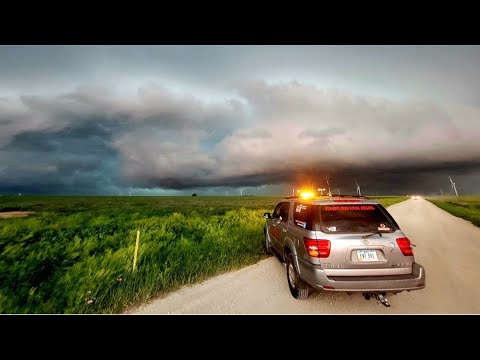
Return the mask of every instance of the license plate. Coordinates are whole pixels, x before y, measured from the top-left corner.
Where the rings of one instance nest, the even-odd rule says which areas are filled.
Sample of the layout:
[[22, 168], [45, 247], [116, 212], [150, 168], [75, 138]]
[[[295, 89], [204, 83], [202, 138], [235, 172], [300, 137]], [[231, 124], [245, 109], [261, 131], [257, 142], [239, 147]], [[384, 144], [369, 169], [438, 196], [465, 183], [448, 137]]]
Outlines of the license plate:
[[374, 261], [378, 261], [376, 250], [357, 250], [357, 256], [359, 261], [362, 262]]

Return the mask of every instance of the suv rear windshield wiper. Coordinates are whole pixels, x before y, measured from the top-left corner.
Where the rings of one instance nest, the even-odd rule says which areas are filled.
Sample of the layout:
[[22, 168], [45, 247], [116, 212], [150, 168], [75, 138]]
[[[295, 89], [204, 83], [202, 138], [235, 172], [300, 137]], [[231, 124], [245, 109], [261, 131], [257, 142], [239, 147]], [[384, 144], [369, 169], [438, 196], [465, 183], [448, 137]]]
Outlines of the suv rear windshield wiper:
[[362, 236], [363, 239], [365, 239], [376, 234], [380, 235], [381, 237], [383, 236], [381, 232], [379, 231], [375, 231], [377, 232], [373, 232], [373, 233]]

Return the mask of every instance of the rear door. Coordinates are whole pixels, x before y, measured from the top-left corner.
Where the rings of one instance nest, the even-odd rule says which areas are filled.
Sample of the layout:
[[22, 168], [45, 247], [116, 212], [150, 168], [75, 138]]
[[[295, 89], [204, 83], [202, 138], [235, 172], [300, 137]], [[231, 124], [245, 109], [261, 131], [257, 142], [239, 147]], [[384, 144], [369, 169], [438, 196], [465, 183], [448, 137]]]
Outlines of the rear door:
[[279, 203], [274, 210], [271, 221], [269, 223], [268, 231], [271, 242], [274, 247], [278, 249], [277, 247], [278, 243], [278, 238], [280, 235], [279, 233], [280, 229], [278, 226], [280, 222], [280, 209], [283, 203]]
[[270, 237], [275, 247], [280, 251], [282, 251], [288, 226], [288, 221], [290, 206], [290, 202], [282, 202], [278, 204], [273, 214], [271, 224], [269, 231]]
[[331, 249], [329, 257], [320, 260], [327, 276], [367, 276], [411, 274], [414, 257], [403, 254], [396, 240], [404, 237], [398, 226], [384, 208], [375, 204], [351, 204], [339, 205], [320, 205], [320, 229], [322, 233], [317, 234], [318, 238], [324, 237], [331, 241]]

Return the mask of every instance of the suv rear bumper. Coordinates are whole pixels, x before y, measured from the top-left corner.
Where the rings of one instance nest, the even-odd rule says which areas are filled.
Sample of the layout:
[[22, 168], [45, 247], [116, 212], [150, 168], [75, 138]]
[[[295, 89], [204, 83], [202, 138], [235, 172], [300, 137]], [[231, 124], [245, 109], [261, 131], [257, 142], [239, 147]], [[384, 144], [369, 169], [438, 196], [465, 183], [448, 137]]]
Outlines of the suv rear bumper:
[[298, 267], [301, 278], [315, 289], [331, 291], [366, 292], [373, 292], [377, 291], [388, 292], [399, 292], [409, 290], [418, 290], [425, 287], [425, 270], [420, 264], [414, 263], [412, 269], [412, 274], [406, 275], [372, 276], [327, 276], [321, 267], [310, 263], [298, 257], [297, 258]]

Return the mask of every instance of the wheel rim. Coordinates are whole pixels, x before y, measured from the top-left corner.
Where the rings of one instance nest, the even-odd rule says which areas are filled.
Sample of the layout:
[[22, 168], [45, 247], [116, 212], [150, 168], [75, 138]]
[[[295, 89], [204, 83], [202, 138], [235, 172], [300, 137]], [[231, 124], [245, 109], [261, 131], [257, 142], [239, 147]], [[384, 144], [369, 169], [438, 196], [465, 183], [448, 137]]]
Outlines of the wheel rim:
[[289, 262], [288, 269], [288, 276], [290, 284], [294, 289], [296, 286], [296, 276], [294, 268], [292, 262]]

